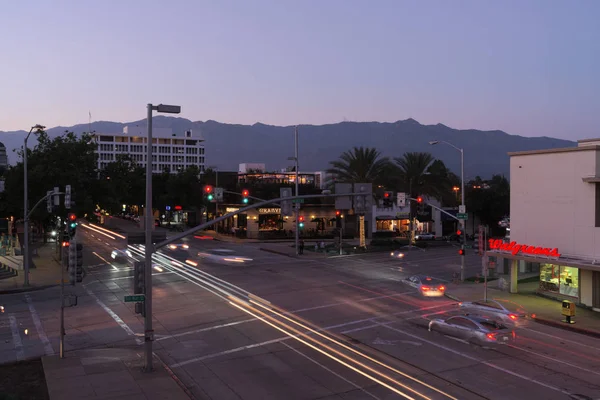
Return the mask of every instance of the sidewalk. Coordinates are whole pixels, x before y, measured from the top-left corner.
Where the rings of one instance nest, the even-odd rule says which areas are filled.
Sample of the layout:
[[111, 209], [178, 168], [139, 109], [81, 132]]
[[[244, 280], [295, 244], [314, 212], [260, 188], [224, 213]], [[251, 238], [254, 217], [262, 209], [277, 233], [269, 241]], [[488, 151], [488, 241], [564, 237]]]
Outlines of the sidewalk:
[[[534, 321], [544, 324], [568, 330], [595, 337], [600, 338], [600, 313], [581, 307], [577, 307], [575, 317], [571, 318], [577, 323], [569, 325], [561, 321], [566, 318], [561, 314], [562, 306], [561, 302], [540, 296], [534, 293], [534, 289], [537, 285], [537, 282], [526, 284], [519, 284], [519, 290], [523, 291], [514, 295], [491, 286], [496, 282], [491, 282], [488, 286], [488, 301], [493, 299], [506, 301], [519, 305], [524, 308]], [[461, 284], [447, 284], [446, 296], [457, 301], [475, 301], [484, 299], [484, 287], [483, 283], [465, 283]]]
[[30, 268], [29, 275], [30, 286], [26, 288], [23, 286], [24, 282], [24, 271], [18, 271], [18, 275], [13, 277], [0, 280], [0, 294], [14, 293], [16, 292], [36, 290], [42, 289], [60, 284], [61, 265], [56, 250], [56, 242], [49, 242], [37, 247], [37, 255], [31, 255], [32, 262], [36, 268]]
[[156, 400], [161, 399], [188, 400], [193, 398], [169, 369], [155, 355], [154, 362], [154, 371], [150, 373], [143, 372], [144, 359], [142, 349], [123, 349], [111, 348], [82, 350], [66, 353], [65, 358], [61, 359], [57, 356], [46, 356], [42, 358], [48, 391], [50, 400], [101, 399]]

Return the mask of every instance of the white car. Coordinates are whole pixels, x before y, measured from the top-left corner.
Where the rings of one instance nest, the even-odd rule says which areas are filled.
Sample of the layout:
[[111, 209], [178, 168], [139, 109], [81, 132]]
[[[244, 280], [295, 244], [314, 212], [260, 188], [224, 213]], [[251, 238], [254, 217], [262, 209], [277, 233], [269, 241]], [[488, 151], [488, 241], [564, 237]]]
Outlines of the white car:
[[455, 316], [445, 319], [432, 319], [429, 323], [429, 331], [437, 331], [445, 335], [455, 337], [473, 344], [487, 346], [501, 344], [508, 344], [514, 342], [516, 337], [515, 332], [509, 327], [501, 323], [481, 317], [473, 316]]
[[132, 258], [132, 254], [130, 250], [126, 249], [127, 250], [118, 250], [116, 249], [111, 252], [111, 258], [116, 261], [126, 261]]
[[428, 276], [422, 275], [414, 275], [407, 278], [403, 282], [417, 289], [418, 289], [419, 293], [425, 297], [442, 297], [445, 295], [446, 285], [443, 281]]
[[505, 324], [511, 326], [523, 326], [526, 322], [528, 316], [524, 309], [519, 306], [515, 306], [515, 311], [510, 310], [504, 305], [498, 301], [494, 300], [487, 300], [489, 301], [479, 300], [481, 301], [467, 302], [459, 302], [459, 309], [467, 315], [479, 315], [488, 318], [500, 321]]
[[433, 233], [429, 233], [425, 232], [424, 233], [420, 233], [415, 236], [415, 240], [435, 240], [435, 236]]
[[233, 250], [227, 249], [208, 249], [203, 251], [198, 252], [198, 257], [211, 261], [221, 263], [244, 263], [254, 260], [246, 257], [237, 256]]

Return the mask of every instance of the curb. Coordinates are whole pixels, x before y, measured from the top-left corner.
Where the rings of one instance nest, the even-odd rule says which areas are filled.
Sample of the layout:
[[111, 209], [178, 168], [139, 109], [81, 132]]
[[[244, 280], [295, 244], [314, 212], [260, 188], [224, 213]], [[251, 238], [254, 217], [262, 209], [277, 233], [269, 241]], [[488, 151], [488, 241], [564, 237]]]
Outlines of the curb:
[[542, 318], [536, 317], [531, 318], [536, 322], [541, 324], [550, 326], [565, 330], [567, 330], [578, 333], [584, 335], [596, 338], [600, 338], [600, 332], [583, 328], [576, 327], [572, 325], [568, 325], [564, 323], [552, 320]]
[[165, 370], [170, 376], [178, 385], [191, 400], [195, 400], [195, 398], [192, 393], [183, 383], [170, 368], [157, 354], [153, 352], [153, 356], [160, 362], [162, 366]]
[[25, 288], [20, 288], [4, 290], [0, 290], [0, 295], [9, 294], [25, 293], [28, 292], [38, 291], [50, 288], [60, 286], [56, 284], [51, 284], [53, 285], [48, 285], [36, 286]]
[[455, 301], [460, 302], [461, 300], [455, 296], [452, 295], [447, 293], [444, 293], [444, 296], [449, 298]]
[[287, 253], [260, 247], [259, 250], [275, 254], [286, 256], [292, 258], [298, 258], [294, 255], [291, 255]]

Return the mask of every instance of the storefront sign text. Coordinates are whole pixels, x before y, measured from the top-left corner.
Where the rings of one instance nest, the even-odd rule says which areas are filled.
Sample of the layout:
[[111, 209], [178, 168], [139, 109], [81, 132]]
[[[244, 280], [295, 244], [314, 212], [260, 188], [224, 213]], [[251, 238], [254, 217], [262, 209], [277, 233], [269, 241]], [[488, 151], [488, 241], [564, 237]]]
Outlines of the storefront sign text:
[[281, 213], [281, 209], [279, 208], [258, 208], [258, 213], [261, 214], [279, 214]]
[[523, 244], [519, 244], [515, 242], [505, 243], [501, 240], [495, 239], [490, 239], [489, 242], [490, 249], [496, 250], [513, 253], [511, 254], [516, 255], [520, 253], [531, 255], [540, 255], [550, 257], [555, 257], [557, 258], [561, 256], [557, 248], [547, 248], [531, 246]]
[[229, 207], [227, 207], [226, 210], [227, 213], [235, 212], [239, 210], [239, 208]]

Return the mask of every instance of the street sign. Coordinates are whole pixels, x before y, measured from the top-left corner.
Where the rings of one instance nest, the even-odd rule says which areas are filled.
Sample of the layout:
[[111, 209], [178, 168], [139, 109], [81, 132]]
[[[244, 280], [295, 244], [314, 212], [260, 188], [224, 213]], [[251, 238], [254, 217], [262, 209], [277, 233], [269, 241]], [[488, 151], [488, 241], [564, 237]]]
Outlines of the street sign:
[[468, 218], [468, 214], [464, 213], [457, 213], [457, 218], [461, 220], [467, 220]]
[[304, 203], [305, 198], [304, 200], [303, 198], [301, 199], [292, 199], [292, 202], [295, 203]]
[[139, 294], [137, 295], [127, 295], [124, 297], [124, 301], [127, 302], [141, 302], [145, 301], [145, 295], [143, 294]]
[[458, 213], [463, 214], [467, 213], [466, 212], [466, 206], [464, 205], [459, 205]]
[[406, 203], [406, 193], [397, 192], [397, 206], [402, 208], [405, 207]]
[[216, 187], [214, 189], [214, 193], [216, 200], [216, 201], [221, 202], [223, 201], [224, 188]]

